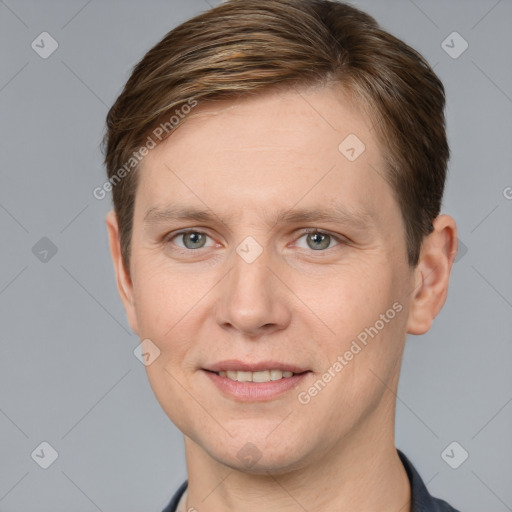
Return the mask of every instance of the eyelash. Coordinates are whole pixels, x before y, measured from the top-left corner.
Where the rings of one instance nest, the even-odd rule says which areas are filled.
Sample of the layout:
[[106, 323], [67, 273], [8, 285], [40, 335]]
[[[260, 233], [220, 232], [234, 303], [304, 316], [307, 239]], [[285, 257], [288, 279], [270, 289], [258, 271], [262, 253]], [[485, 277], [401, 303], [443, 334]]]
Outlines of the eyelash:
[[[348, 240], [344, 239], [340, 236], [335, 235], [329, 232], [320, 230], [315, 228], [305, 228], [297, 239], [298, 240], [304, 236], [310, 234], [315, 234], [326, 235], [335, 240], [338, 244], [333, 247], [329, 247], [329, 248], [316, 251], [312, 249], [309, 250], [314, 253], [319, 253], [326, 252], [331, 249], [340, 245], [346, 245], [349, 243]], [[200, 234], [205, 236], [211, 238], [206, 232], [196, 229], [192, 228], [188, 228], [179, 231], [179, 232], [172, 233], [165, 237], [164, 242], [170, 242], [181, 235], [192, 233]], [[198, 252], [202, 249], [208, 248], [203, 247], [196, 249], [191, 249], [179, 247], [177, 248], [182, 252]]]

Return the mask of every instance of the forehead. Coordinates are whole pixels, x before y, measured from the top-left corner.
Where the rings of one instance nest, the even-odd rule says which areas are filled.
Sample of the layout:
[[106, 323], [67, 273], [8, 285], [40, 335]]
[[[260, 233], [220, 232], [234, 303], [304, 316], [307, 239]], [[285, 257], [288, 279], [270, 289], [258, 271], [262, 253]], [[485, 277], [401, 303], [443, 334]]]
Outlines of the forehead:
[[169, 138], [150, 151], [141, 164], [136, 204], [142, 215], [165, 207], [174, 201], [186, 205], [218, 210], [237, 215], [247, 215], [247, 208], [278, 205], [289, 208], [299, 203], [302, 208], [330, 204], [378, 218], [378, 210], [391, 201], [392, 193], [384, 177], [384, 163], [378, 143], [371, 130], [371, 122], [362, 115], [337, 88], [325, 88], [271, 92], [240, 100], [200, 104]]

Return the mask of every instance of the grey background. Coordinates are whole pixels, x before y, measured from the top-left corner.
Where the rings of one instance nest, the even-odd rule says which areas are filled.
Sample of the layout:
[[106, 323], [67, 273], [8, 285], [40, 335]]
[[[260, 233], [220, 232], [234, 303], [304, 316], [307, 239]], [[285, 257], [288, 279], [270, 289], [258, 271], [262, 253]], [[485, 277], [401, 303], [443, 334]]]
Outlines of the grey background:
[[[96, 200], [91, 192], [105, 180], [99, 148], [107, 110], [119, 93], [136, 61], [172, 27], [219, 2], [201, 0], [159, 1], [49, 1], [7, 0], [0, 2], [0, 142], [2, 154], [0, 198], [1, 253], [0, 280], [1, 340], [0, 375], [0, 512], [161, 511], [186, 475], [182, 435], [160, 409], [147, 381], [144, 367], [132, 353], [139, 341], [129, 329], [115, 285], [104, 220], [111, 199]], [[448, 131], [452, 154], [443, 211], [456, 218], [463, 247], [454, 267], [448, 301], [427, 336], [408, 338], [398, 394], [396, 442], [416, 466], [431, 491], [465, 512], [512, 510], [512, 343], [512, 235], [512, 180], [512, 68], [510, 63], [512, 0], [358, 1], [353, 3], [376, 17], [381, 25], [420, 51], [430, 62], [446, 86]], [[30, 46], [42, 31], [48, 31], [60, 46], [48, 59], [42, 59]], [[454, 440], [470, 454], [458, 470], [449, 467], [440, 454]], [[30, 456], [43, 440], [55, 448], [59, 458], [44, 470]], [[440, 45], [455, 30], [470, 44], [467, 50], [455, 60]], [[58, 252], [40, 252], [50, 248], [46, 236]]]

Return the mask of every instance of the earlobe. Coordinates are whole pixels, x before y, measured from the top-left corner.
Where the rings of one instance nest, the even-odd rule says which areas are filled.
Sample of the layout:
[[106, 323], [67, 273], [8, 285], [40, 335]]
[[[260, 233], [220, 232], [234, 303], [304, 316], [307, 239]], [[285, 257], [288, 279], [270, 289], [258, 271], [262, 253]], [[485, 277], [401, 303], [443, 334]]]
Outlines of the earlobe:
[[112, 259], [116, 276], [116, 280], [118, 291], [124, 306], [131, 329], [138, 335], [137, 322], [135, 312], [133, 288], [132, 281], [129, 273], [125, 266], [122, 255], [120, 242], [118, 221], [114, 211], [110, 211], [106, 217], [106, 224], [108, 232], [110, 249]]
[[426, 333], [431, 327], [433, 320], [441, 310], [446, 300], [451, 270], [456, 256], [458, 244], [456, 223], [453, 218], [447, 215], [440, 215], [433, 222], [434, 228], [433, 232], [425, 238], [422, 244], [419, 260], [414, 272], [414, 287], [411, 291], [409, 314], [407, 329], [407, 333], [417, 335]]

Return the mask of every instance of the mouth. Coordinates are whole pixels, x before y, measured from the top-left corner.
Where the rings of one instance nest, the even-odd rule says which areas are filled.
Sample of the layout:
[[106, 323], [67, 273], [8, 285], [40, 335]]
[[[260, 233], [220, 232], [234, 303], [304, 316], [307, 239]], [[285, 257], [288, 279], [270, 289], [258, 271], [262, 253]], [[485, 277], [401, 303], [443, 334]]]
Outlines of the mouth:
[[215, 386], [220, 390], [222, 394], [232, 399], [245, 402], [254, 402], [267, 401], [278, 397], [286, 392], [297, 388], [312, 371], [296, 366], [273, 361], [269, 361], [258, 363], [246, 363], [236, 360], [222, 362], [203, 369], [204, 373]]
[[297, 373], [288, 370], [274, 369], [269, 370], [255, 371], [255, 372], [239, 370], [229, 370], [214, 372], [209, 371], [211, 370], [206, 370], [219, 376], [227, 378], [233, 381], [242, 382], [247, 382], [262, 383], [290, 378], [296, 375], [301, 375], [309, 371], [295, 372]]

